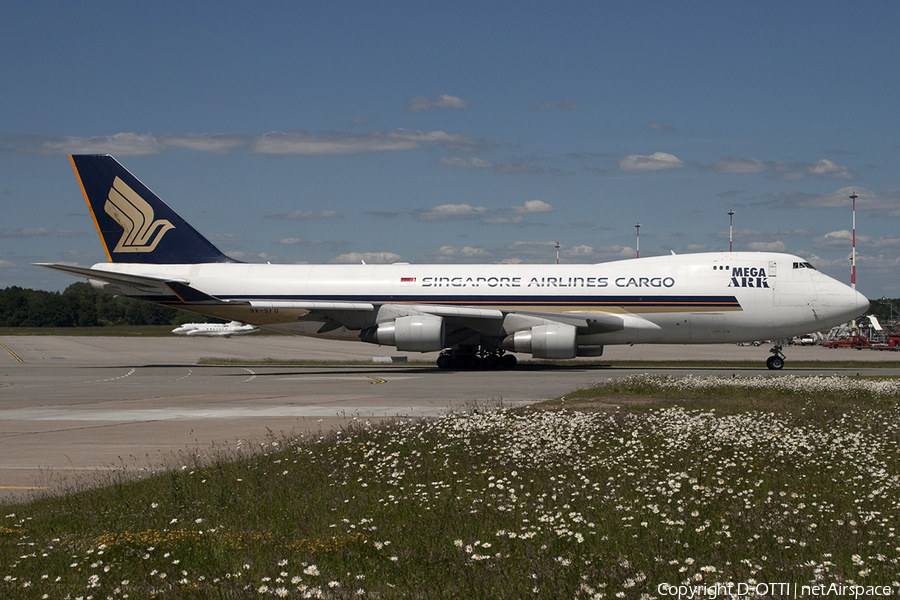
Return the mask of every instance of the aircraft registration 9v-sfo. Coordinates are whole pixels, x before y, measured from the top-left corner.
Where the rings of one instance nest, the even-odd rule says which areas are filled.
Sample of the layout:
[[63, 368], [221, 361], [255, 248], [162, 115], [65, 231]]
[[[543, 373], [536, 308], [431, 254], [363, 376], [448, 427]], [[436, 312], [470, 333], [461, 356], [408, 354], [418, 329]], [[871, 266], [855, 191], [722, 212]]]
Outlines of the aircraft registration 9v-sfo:
[[[661, 256], [594, 264], [557, 265], [379, 264], [277, 265], [241, 263], [226, 256], [109, 155], [72, 155], [71, 160], [109, 261], [87, 268], [58, 264], [38, 265], [85, 278], [99, 290], [291, 334], [393, 346], [405, 352], [441, 352], [436, 364], [442, 368], [514, 368], [517, 353], [544, 359], [569, 359], [578, 356], [600, 356], [606, 344], [701, 344], [782, 339], [832, 327], [863, 313], [870, 305], [862, 294], [816, 270], [810, 263], [788, 253], [724, 252]], [[780, 370], [785, 362], [781, 342], [776, 341], [766, 366]]]

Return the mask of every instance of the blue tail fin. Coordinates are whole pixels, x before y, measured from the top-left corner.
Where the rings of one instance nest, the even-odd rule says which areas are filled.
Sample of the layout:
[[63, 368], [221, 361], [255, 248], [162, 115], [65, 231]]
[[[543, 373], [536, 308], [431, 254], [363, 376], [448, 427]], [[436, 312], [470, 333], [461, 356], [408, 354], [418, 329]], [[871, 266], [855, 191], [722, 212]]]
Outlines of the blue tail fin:
[[71, 155], [70, 158], [110, 262], [165, 264], [185, 264], [233, 262], [191, 226], [110, 155]]

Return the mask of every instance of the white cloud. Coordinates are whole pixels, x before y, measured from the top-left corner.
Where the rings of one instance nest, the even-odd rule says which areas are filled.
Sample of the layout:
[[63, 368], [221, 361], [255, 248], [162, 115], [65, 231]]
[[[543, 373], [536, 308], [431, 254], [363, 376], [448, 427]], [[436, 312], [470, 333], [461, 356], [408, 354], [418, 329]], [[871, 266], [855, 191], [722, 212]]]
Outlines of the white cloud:
[[213, 234], [205, 236], [211, 241], [218, 244], [235, 246], [236, 245], [240, 245], [243, 241], [241, 237], [235, 234], [223, 233]]
[[[853, 233], [849, 230], [838, 230], [829, 232], [818, 238], [813, 240], [814, 247], [818, 249], [851, 251], [853, 243]], [[864, 246], [870, 249], [875, 249], [880, 243], [869, 236], [856, 234], [857, 247]], [[890, 247], [890, 242], [884, 247]]]
[[530, 200], [525, 202], [523, 206], [517, 207], [512, 207], [513, 212], [526, 214], [531, 213], [551, 212], [554, 210], [553, 206], [540, 200]]
[[465, 159], [454, 157], [446, 157], [441, 159], [437, 162], [445, 166], [448, 166], [473, 169], [490, 169], [496, 166], [493, 162], [482, 159], [476, 157], [472, 157]]
[[498, 217], [488, 218], [482, 219], [481, 223], [488, 224], [514, 224], [512, 225], [521, 224], [524, 222], [524, 217], [520, 216], [508, 217]]
[[822, 159], [817, 163], [809, 168], [809, 172], [816, 176], [832, 178], [839, 178], [852, 179], [852, 173], [845, 167], [837, 165], [831, 161], [826, 159]]
[[313, 246], [317, 246], [322, 244], [322, 240], [309, 240], [301, 238], [283, 238], [277, 242], [280, 245], [290, 245]]
[[362, 134], [343, 132], [316, 134], [300, 131], [272, 132], [252, 137], [239, 134], [173, 134], [156, 137], [152, 134], [119, 133], [114, 135], [88, 138], [27, 136], [10, 139], [8, 151], [24, 154], [60, 155], [71, 154], [100, 154], [129, 155], [156, 154], [171, 148], [186, 148], [201, 152], [223, 154], [239, 149], [252, 153], [274, 155], [321, 155], [410, 150], [438, 145], [452, 152], [475, 152], [489, 150], [503, 145], [495, 141], [450, 134], [440, 131], [428, 132], [400, 129]]
[[467, 246], [460, 248], [453, 246], [443, 246], [435, 253], [431, 255], [436, 258], [450, 258], [479, 259], [484, 259], [490, 257], [491, 253], [486, 249], [478, 247]]
[[722, 159], [713, 164], [711, 168], [715, 171], [723, 173], [749, 173], [762, 172], [768, 169], [766, 164], [759, 160], [755, 159], [748, 159], [737, 156], [731, 156]]
[[708, 169], [720, 173], [767, 173], [770, 178], [785, 181], [796, 181], [804, 179], [808, 176], [813, 176], [821, 178], [836, 178], [853, 179], [853, 174], [849, 169], [826, 159], [820, 160], [816, 163], [802, 162], [789, 163], [774, 161], [765, 161], [754, 158], [748, 158], [734, 155], [721, 159], [708, 167]]
[[[552, 264], [556, 259], [556, 241], [520, 240], [498, 248], [483, 248], [444, 246], [426, 256], [425, 262], [447, 263], [451, 262], [472, 263], [517, 264]], [[570, 263], [594, 263], [635, 257], [635, 251], [632, 247], [615, 245], [596, 247], [585, 245], [563, 246], [560, 250], [561, 260]]]
[[226, 154], [239, 147], [245, 145], [248, 141], [247, 136], [235, 134], [223, 134], [219, 135], [199, 134], [187, 133], [189, 134], [171, 135], [166, 135], [159, 138], [159, 142], [165, 146], [180, 147], [186, 148], [202, 152], [217, 154]]
[[787, 193], [777, 197], [785, 207], [835, 208], [840, 208], [850, 210], [852, 203], [849, 197], [853, 194], [857, 195], [856, 206], [857, 211], [872, 211], [887, 217], [900, 217], [900, 190], [887, 190], [881, 193], [877, 193], [865, 188], [849, 186], [841, 188], [830, 194], [824, 195], [818, 195], [794, 193]]
[[463, 256], [468, 258], [489, 256], [490, 253], [485, 249], [476, 247], [466, 246], [461, 249], [460, 254]]
[[635, 249], [631, 247], [618, 245], [610, 245], [595, 247], [588, 245], [577, 245], [572, 247], [562, 246], [560, 253], [561, 257], [568, 259], [568, 262], [577, 263], [592, 262], [594, 263], [631, 258], [635, 257]]
[[436, 108], [447, 108], [464, 109], [468, 108], [469, 103], [463, 100], [458, 97], [444, 94], [439, 96], [433, 97], [418, 96], [411, 99], [407, 107], [408, 110], [416, 112], [426, 111]]
[[239, 251], [232, 251], [228, 253], [231, 258], [242, 261], [249, 262], [260, 261], [271, 262], [274, 258], [272, 255], [265, 253], [252, 254]]
[[300, 131], [272, 132], [257, 137], [249, 144], [252, 153], [283, 155], [289, 154], [306, 155], [348, 154], [367, 152], [407, 150], [417, 148], [425, 136], [391, 132], [384, 133], [378, 132], [362, 135], [347, 133], [339, 133], [320, 135]]
[[414, 217], [421, 221], [444, 220], [471, 219], [480, 217], [488, 213], [488, 209], [484, 207], [476, 207], [466, 204], [447, 204], [437, 206], [431, 209], [423, 209], [413, 212]]
[[330, 263], [357, 263], [364, 262], [368, 264], [387, 264], [397, 262], [401, 260], [401, 256], [390, 252], [352, 252], [340, 255], [328, 261]]
[[89, 154], [139, 155], [156, 154], [164, 149], [165, 145], [158, 141], [152, 134], [119, 133], [111, 136], [100, 136], [88, 138], [70, 137], [58, 137], [50, 138], [32, 137], [24, 138], [14, 149], [22, 153], [28, 153], [48, 155]]
[[594, 247], [587, 245], [578, 245], [570, 248], [566, 248], [564, 252], [561, 252], [562, 255], [569, 257], [588, 257], [592, 256], [594, 252]]
[[264, 218], [273, 219], [278, 219], [302, 221], [332, 218], [342, 218], [342, 215], [332, 210], [310, 211], [297, 210], [287, 213], [268, 215]]
[[73, 237], [81, 234], [68, 231], [60, 230], [49, 230], [45, 228], [21, 228], [12, 230], [4, 230], [0, 231], [0, 237], [7, 238], [23, 238], [46, 237]]
[[648, 156], [640, 155], [630, 155], [621, 160], [618, 167], [623, 171], [636, 172], [663, 170], [675, 168], [683, 167], [684, 163], [672, 154], [658, 152]]
[[786, 252], [787, 248], [784, 242], [780, 240], [772, 242], [752, 242], [748, 244], [749, 249], [753, 251], [764, 252]]

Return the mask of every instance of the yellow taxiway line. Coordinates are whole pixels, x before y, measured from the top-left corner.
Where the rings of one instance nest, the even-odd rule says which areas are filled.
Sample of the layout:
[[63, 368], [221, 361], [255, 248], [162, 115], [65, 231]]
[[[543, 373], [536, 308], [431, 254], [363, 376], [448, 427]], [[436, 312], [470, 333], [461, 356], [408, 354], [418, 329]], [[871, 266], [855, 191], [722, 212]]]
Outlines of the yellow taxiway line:
[[25, 362], [7, 346], [1, 341], [0, 342], [0, 346], [4, 346], [2, 347], [7, 350], [18, 362], [23, 363]]

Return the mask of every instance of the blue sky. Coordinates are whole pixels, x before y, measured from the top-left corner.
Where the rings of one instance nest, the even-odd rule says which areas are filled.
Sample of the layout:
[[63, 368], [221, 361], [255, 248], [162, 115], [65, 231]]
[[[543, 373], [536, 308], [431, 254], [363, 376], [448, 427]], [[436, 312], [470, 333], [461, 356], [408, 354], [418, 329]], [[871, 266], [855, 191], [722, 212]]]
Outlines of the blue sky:
[[66, 156], [70, 153], [110, 153], [229, 255], [242, 260], [281, 262], [555, 262], [558, 241], [563, 263], [591, 263], [635, 256], [635, 223], [641, 222], [641, 256], [728, 249], [728, 210], [734, 210], [734, 249], [786, 251], [806, 258], [821, 270], [849, 283], [851, 193], [857, 193], [858, 287], [869, 296], [900, 297], [900, 35], [898, 2], [391, 2], [35, 2], [5, 5], [0, 23], [0, 285], [60, 290], [75, 280], [29, 265], [37, 261], [87, 265], [106, 260]]

